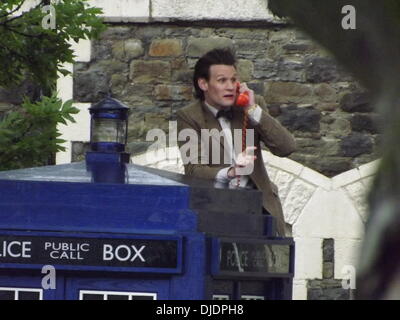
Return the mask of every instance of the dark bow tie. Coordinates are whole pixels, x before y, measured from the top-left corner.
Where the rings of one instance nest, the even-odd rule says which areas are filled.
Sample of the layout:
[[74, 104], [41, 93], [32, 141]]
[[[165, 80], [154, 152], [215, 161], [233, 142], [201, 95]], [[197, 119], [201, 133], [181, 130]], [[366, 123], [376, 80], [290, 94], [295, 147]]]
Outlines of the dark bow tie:
[[217, 112], [217, 116], [216, 114], [217, 119], [221, 117], [225, 117], [227, 119], [231, 120], [233, 117], [233, 112], [231, 108], [227, 109], [222, 109]]

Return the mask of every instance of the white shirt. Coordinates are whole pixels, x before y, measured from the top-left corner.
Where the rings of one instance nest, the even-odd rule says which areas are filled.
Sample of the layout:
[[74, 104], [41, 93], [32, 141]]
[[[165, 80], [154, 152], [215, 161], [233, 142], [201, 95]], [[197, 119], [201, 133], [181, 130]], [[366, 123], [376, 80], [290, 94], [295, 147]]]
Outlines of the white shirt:
[[[225, 150], [230, 153], [230, 155], [232, 162], [230, 163], [235, 163], [236, 159], [236, 155], [234, 151], [233, 145], [233, 141], [231, 128], [231, 124], [230, 120], [224, 117], [221, 117], [217, 119], [219, 121], [228, 145], [228, 150]], [[230, 187], [237, 187], [237, 178], [230, 178], [227, 173], [232, 166], [221, 169], [217, 174], [215, 178], [216, 182], [223, 184], [229, 184]], [[256, 108], [249, 112], [249, 119], [253, 125], [257, 125], [261, 121], [262, 109], [257, 104]], [[246, 175], [240, 176], [239, 187], [246, 187], [250, 178]], [[219, 110], [205, 102], [205, 104], [215, 117], [216, 117]]]

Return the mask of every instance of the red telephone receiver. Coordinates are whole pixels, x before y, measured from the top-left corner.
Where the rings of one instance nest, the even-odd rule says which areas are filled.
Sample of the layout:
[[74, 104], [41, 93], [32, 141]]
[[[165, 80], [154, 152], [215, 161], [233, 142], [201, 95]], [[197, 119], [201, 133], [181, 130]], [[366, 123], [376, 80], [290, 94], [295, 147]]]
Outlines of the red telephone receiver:
[[248, 105], [249, 101], [249, 95], [247, 91], [239, 94], [239, 92], [240, 88], [240, 84], [238, 81], [237, 86], [237, 92], [239, 95], [237, 97], [235, 103], [235, 105], [241, 107], [245, 107]]

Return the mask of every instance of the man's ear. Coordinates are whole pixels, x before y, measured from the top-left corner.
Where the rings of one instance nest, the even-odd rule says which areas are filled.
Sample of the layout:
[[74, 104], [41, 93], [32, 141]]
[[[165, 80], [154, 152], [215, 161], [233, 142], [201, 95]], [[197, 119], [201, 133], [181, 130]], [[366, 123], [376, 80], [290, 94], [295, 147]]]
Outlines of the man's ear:
[[206, 91], [208, 90], [208, 84], [206, 79], [204, 78], [200, 78], [196, 81], [198, 82], [198, 86], [199, 86], [201, 90]]

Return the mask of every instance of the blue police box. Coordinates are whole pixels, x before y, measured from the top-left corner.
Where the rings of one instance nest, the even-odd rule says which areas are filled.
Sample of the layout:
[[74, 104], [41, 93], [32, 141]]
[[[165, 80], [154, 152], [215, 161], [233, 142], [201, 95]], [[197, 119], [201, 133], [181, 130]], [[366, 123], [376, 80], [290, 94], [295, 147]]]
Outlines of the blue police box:
[[[274, 238], [273, 217], [261, 215], [261, 194], [254, 190], [232, 190], [214, 187], [210, 182], [192, 179], [180, 175], [134, 165], [124, 165], [125, 183], [95, 182], [92, 173], [84, 162], [70, 164], [0, 172], [0, 298], [24, 299], [163, 299], [290, 299], [293, 273], [294, 246], [291, 238]], [[54, 267], [56, 274], [56, 289], [43, 289], [42, 267], [48, 265]]]
[[101, 145], [97, 142], [97, 149], [87, 153], [85, 162], [0, 172], [0, 299], [19, 300], [62, 299], [79, 300], [232, 299], [291, 299], [294, 268], [294, 244], [292, 238], [275, 238], [274, 217], [262, 214], [261, 193], [255, 190], [244, 190], [215, 187], [212, 182], [126, 163], [129, 157], [122, 148], [109, 151], [110, 144]]

